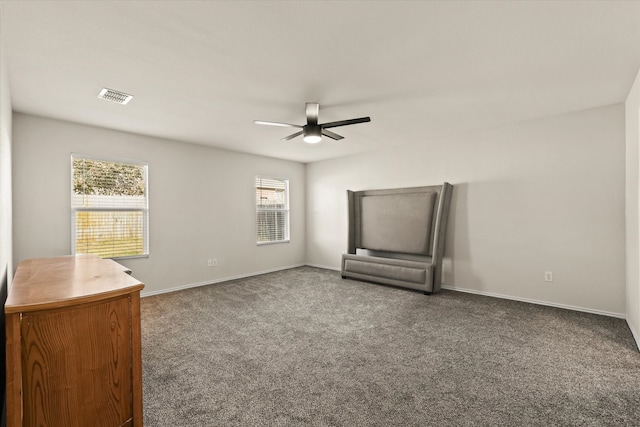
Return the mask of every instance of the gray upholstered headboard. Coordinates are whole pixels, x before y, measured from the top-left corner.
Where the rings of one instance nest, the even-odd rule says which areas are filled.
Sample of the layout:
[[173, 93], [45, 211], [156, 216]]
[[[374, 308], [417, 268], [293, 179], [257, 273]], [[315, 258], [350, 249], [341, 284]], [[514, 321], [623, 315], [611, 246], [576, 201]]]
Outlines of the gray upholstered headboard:
[[432, 186], [390, 189], [382, 190], [348, 191], [350, 219], [349, 253], [356, 253], [356, 249], [365, 249], [379, 251], [429, 256], [433, 255], [435, 237], [432, 230], [436, 229], [437, 211], [443, 186]]
[[422, 290], [427, 294], [440, 290], [446, 226], [453, 186], [446, 182], [441, 185], [380, 190], [347, 191], [349, 220], [348, 254], [343, 254], [341, 271], [342, 277], [376, 282]]

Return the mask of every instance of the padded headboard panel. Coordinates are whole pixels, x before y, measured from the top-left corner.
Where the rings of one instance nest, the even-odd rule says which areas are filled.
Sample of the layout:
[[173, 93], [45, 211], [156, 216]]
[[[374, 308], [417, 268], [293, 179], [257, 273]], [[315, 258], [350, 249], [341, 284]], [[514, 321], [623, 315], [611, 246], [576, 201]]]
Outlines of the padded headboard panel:
[[432, 256], [434, 237], [432, 231], [435, 227], [436, 211], [442, 186], [430, 186], [395, 189], [349, 192], [349, 200], [350, 220], [354, 226], [349, 228], [352, 233], [353, 242], [352, 253], [357, 249], [365, 249], [379, 251]]

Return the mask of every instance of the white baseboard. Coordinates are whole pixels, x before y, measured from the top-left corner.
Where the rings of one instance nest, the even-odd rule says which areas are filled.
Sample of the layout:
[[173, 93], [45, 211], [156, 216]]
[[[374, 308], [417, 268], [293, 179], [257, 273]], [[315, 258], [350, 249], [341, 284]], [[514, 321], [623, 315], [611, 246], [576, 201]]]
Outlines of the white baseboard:
[[456, 287], [446, 285], [448, 286], [441, 286], [442, 289], [446, 289], [456, 291], [477, 294], [492, 297], [512, 300], [535, 304], [548, 306], [565, 309], [607, 316], [624, 319], [627, 318], [625, 314], [592, 309], [556, 303], [512, 296], [477, 290]]
[[306, 263], [305, 265], [307, 266], [324, 269], [336, 271], [341, 271], [341, 269], [339, 268], [328, 266], [316, 264], [312, 264]]
[[[457, 287], [453, 286], [444, 285], [440, 288], [456, 291], [476, 294], [498, 298], [518, 301], [535, 304], [548, 306], [565, 309], [583, 312], [617, 318], [626, 319], [626, 315], [621, 313], [612, 312], [581, 307], [539, 300], [524, 298], [489, 292]], [[342, 271], [338, 268], [329, 266], [307, 263], [306, 266], [321, 268], [336, 271]], [[640, 349], [640, 334], [632, 328], [630, 323], [629, 325], [638, 346]]]
[[[305, 266], [313, 267], [336, 271], [342, 271], [338, 268], [324, 265], [306, 263], [287, 266], [266, 270], [244, 274], [215, 279], [197, 283], [192, 283], [155, 291], [142, 292], [140, 297], [144, 297], [179, 291], [196, 287], [204, 286], [244, 278]], [[512, 296], [489, 292], [451, 286], [443, 284], [442, 289], [446, 289], [456, 291], [477, 294], [492, 297], [518, 301], [584, 312], [612, 317], [626, 319], [626, 315], [624, 314], [592, 309], [550, 302]], [[640, 335], [628, 321], [627, 321], [636, 342], [640, 349]]]
[[145, 297], [178, 291], [196, 287], [205, 286], [218, 283], [260, 275], [304, 266], [306, 264], [298, 264], [266, 270], [233, 276], [209, 280], [203, 282], [187, 284], [165, 289], [155, 291], [145, 292], [146, 291], [141, 292], [141, 297]]
[[636, 344], [637, 347], [640, 352], [640, 335], [628, 318], [626, 320]]

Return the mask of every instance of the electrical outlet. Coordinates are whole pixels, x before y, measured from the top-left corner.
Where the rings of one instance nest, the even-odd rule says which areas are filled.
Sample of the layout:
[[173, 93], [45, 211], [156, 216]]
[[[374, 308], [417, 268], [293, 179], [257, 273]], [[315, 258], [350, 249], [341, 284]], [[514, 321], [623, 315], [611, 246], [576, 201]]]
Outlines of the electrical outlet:
[[545, 271], [544, 274], [544, 281], [549, 282], [553, 282], [553, 272], [549, 271]]
[[212, 265], [215, 267], [219, 266], [218, 265], [218, 260], [215, 258], [210, 261], [212, 261]]
[[211, 259], [207, 260], [207, 265], [208, 267], [212, 267], [213, 263], [213, 261], [214, 260]]

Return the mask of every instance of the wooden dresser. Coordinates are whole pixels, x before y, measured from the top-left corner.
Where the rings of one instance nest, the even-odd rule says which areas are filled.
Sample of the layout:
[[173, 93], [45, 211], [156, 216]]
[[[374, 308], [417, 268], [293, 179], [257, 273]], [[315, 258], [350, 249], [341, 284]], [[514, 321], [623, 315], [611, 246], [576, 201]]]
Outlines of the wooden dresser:
[[24, 260], [19, 265], [5, 305], [6, 325], [7, 391], [7, 426], [92, 427], [142, 426], [142, 379], [140, 313], [140, 292], [144, 285], [132, 277], [123, 266], [113, 261], [90, 255]]

